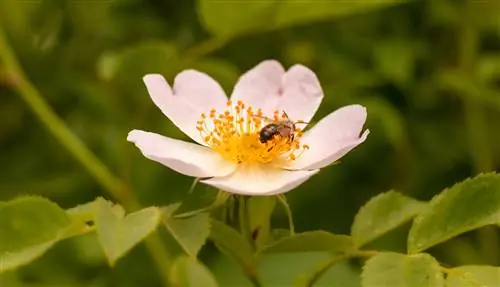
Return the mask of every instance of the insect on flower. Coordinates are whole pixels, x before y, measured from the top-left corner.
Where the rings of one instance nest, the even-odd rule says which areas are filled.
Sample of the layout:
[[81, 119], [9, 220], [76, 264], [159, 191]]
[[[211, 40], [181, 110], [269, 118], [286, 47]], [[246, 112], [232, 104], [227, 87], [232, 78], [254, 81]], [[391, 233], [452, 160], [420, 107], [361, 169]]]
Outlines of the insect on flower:
[[[288, 139], [288, 140], [293, 141], [295, 136], [296, 132], [300, 132], [300, 130], [296, 128], [296, 124], [302, 123], [305, 124], [309, 124], [300, 120], [295, 122], [289, 119], [288, 115], [284, 111], [281, 119], [277, 118], [276, 114], [274, 120], [266, 117], [261, 117], [272, 123], [268, 124], [261, 129], [259, 134], [259, 138], [261, 143], [265, 143], [273, 139], [277, 136]], [[260, 116], [255, 115], [256, 118]]]
[[365, 140], [370, 132], [362, 130], [367, 116], [365, 107], [358, 105], [345, 106], [331, 113], [319, 121], [310, 129], [308, 125], [322, 101], [323, 93], [319, 80], [309, 68], [298, 64], [287, 70], [277, 61], [267, 59], [241, 76], [233, 89], [232, 95], [229, 99], [219, 84], [207, 74], [193, 70], [186, 70], [175, 76], [172, 87], [160, 74], [149, 74], [143, 78], [150, 96], [153, 101], [172, 123], [198, 144], [191, 143], [140, 130], [132, 130], [128, 135], [127, 140], [134, 143], [146, 158], [162, 164], [184, 175], [201, 178], [200, 182], [234, 194], [253, 195], [273, 195], [290, 191], [307, 180], [321, 169], [338, 160]]

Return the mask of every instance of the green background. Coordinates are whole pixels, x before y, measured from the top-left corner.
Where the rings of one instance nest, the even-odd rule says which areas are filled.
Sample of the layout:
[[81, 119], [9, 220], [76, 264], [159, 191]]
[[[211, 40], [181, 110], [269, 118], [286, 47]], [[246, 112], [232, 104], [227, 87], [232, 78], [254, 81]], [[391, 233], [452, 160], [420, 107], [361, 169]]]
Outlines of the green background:
[[[129, 207], [135, 199], [144, 206], [168, 204], [182, 200], [194, 208], [205, 205], [213, 198], [214, 190], [199, 184], [193, 194], [187, 194], [192, 180], [144, 158], [126, 138], [128, 131], [137, 128], [188, 140], [152, 103], [141, 80], [145, 73], [160, 72], [171, 82], [176, 73], [186, 68], [195, 68], [208, 73], [221, 83], [228, 94], [241, 73], [266, 59], [278, 59], [286, 67], [300, 62], [317, 72], [325, 93], [324, 101], [314, 121], [344, 105], [356, 103], [365, 105], [368, 110], [367, 128], [372, 131], [367, 141], [343, 158], [339, 164], [325, 169], [299, 188], [288, 193], [298, 231], [322, 229], [348, 235], [354, 215], [370, 197], [393, 188], [414, 198], [428, 200], [448, 186], [481, 172], [499, 170], [500, 163], [500, 1], [435, 0], [419, 1], [314, 1], [104, 0], [52, 0], [42, 1], [0, 0], [0, 26], [32, 86], [84, 145], [88, 147], [123, 185], [115, 198], [102, 184], [103, 180], [91, 172], [65, 148], [67, 141], [55, 138], [47, 127], [58, 128], [57, 123], [42, 124], [33, 111], [40, 111], [40, 104], [26, 102], [26, 90], [18, 87], [12, 66], [5, 60], [0, 62], [0, 200], [8, 200], [21, 195], [42, 195], [67, 208], [104, 196]], [[93, 234], [62, 242], [32, 264], [0, 276], [0, 286], [160, 286], [160, 276], [142, 244], [110, 268]], [[458, 237], [432, 248], [430, 252], [442, 262], [451, 266], [467, 264], [500, 264], [499, 229], [483, 228]], [[261, 273], [272, 286], [289, 286], [293, 277], [314, 265], [321, 255], [277, 255], [263, 264]], [[239, 266], [221, 256], [209, 243], [200, 254], [222, 286], [248, 286]], [[324, 286], [359, 286], [358, 261], [336, 266], [324, 279]], [[382, 238], [371, 246], [384, 250], [404, 251], [408, 225]], [[273, 219], [274, 227], [286, 227], [286, 217], [280, 208]]]

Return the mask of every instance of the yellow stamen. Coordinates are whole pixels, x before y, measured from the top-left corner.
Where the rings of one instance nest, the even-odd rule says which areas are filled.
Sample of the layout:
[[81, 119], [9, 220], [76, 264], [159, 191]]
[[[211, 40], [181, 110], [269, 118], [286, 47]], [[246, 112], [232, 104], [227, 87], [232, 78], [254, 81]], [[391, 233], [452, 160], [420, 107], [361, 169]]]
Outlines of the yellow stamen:
[[[237, 163], [264, 164], [269, 164], [283, 166], [288, 161], [292, 161], [300, 157], [305, 150], [310, 148], [306, 145], [300, 145], [300, 139], [303, 131], [295, 129], [293, 141], [290, 137], [284, 137], [278, 134], [263, 144], [260, 140], [260, 133], [264, 125], [262, 120], [263, 114], [261, 108], [255, 111], [251, 106], [245, 105], [242, 101], [238, 101], [235, 105], [230, 101], [228, 101], [226, 110], [217, 112], [213, 109], [209, 111], [208, 118], [205, 114], [201, 114], [201, 120], [197, 122], [197, 128], [206, 144], [226, 159]], [[282, 111], [283, 116], [280, 118], [280, 111], [275, 110], [272, 117], [276, 121], [283, 119], [286, 114]]]

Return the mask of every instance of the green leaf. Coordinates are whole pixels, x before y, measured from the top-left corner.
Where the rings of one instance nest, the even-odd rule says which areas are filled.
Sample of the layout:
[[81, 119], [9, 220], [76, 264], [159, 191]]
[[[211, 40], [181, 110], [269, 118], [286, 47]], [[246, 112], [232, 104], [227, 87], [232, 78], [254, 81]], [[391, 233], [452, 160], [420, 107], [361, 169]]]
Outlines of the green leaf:
[[270, 238], [270, 222], [273, 210], [276, 204], [276, 196], [260, 196], [258, 197], [250, 197], [248, 201], [248, 212], [250, 215], [250, 228], [252, 232], [252, 238], [254, 239], [257, 249], [261, 249], [265, 243], [269, 242]]
[[404, 287], [422, 287], [426, 286], [439, 287], [444, 286], [444, 279], [437, 261], [431, 256], [427, 254], [419, 254], [407, 255], [389, 252], [382, 252], [367, 261], [363, 269], [362, 276], [362, 287], [369, 287], [393, 286]]
[[0, 202], [0, 273], [13, 269], [30, 262], [41, 255], [60, 239], [71, 222], [65, 211], [55, 204], [46, 199], [38, 197], [23, 197], [7, 202]]
[[180, 245], [187, 254], [195, 258], [201, 248], [205, 243], [210, 233], [210, 218], [208, 213], [200, 213], [191, 217], [183, 219], [177, 219], [172, 217], [173, 214], [179, 206], [177, 203], [176, 205], [168, 206], [162, 209], [162, 220], [167, 229]]
[[351, 229], [351, 233], [356, 246], [360, 247], [374, 240], [393, 229], [394, 229], [415, 217], [420, 212], [424, 210], [426, 204], [411, 198], [402, 195], [394, 191], [389, 192], [378, 195], [372, 199], [360, 209], [355, 218]]
[[286, 237], [264, 248], [261, 252], [264, 253], [278, 253], [301, 252], [314, 252], [323, 251], [335, 253], [349, 251], [353, 249], [353, 242], [350, 236], [332, 234], [325, 231], [311, 231], [298, 234], [294, 236]]
[[415, 253], [433, 246], [460, 234], [486, 225], [495, 224], [500, 224], [500, 176], [494, 173], [482, 174], [472, 179], [468, 179], [444, 191], [430, 201], [430, 206], [416, 217], [410, 231], [408, 242], [408, 249], [410, 253]]
[[490, 266], [471, 265], [469, 266], [462, 266], [448, 270], [448, 275], [446, 279], [446, 287], [496, 287], [500, 286], [500, 267]]
[[306, 1], [283, 0], [281, 1], [236, 1], [238, 2], [224, 1], [197, 0], [197, 8], [200, 19], [205, 28], [216, 35], [223, 36], [230, 36], [252, 32], [264, 31], [329, 19], [334, 19], [359, 13], [368, 12], [375, 9], [401, 3], [407, 1], [397, 0], [375, 1], [318, 1], [313, 4]]
[[54, 241], [50, 241], [30, 247], [28, 247], [20, 251], [9, 253], [5, 253], [0, 256], [0, 274], [6, 271], [13, 270], [34, 260], [41, 256], [57, 242], [57, 240], [52, 240]]
[[232, 228], [219, 221], [212, 219], [211, 222], [211, 232], [209, 237], [216, 245], [222, 252], [231, 257], [244, 266], [249, 267], [255, 266], [255, 259], [252, 252], [252, 248], [242, 235]]
[[216, 280], [210, 270], [196, 259], [184, 256], [181, 256], [175, 261], [173, 265], [170, 273], [172, 282], [174, 286], [187, 287], [215, 287], [219, 286]]
[[121, 209], [115, 209], [105, 200], [101, 198], [95, 202], [96, 210], [96, 222], [99, 241], [108, 259], [110, 265], [114, 265], [117, 260], [155, 230], [160, 220], [160, 212], [158, 208], [154, 207], [145, 208], [125, 216]]

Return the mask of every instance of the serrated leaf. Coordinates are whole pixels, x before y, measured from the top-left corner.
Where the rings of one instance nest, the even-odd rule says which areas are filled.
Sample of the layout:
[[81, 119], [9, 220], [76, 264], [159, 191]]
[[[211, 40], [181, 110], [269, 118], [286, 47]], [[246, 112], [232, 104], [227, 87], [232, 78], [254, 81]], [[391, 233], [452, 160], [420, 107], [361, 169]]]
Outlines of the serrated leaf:
[[249, 197], [247, 204], [248, 212], [250, 215], [249, 222], [250, 220], [250, 228], [252, 232], [252, 237], [258, 250], [261, 249], [265, 243], [269, 241], [270, 237], [270, 222], [273, 211], [277, 200], [275, 196], [261, 196], [259, 197]]
[[160, 212], [158, 208], [154, 207], [148, 207], [125, 216], [121, 210], [114, 208], [104, 199], [100, 198], [95, 202], [96, 212], [96, 222], [98, 238], [101, 245], [108, 259], [110, 265], [114, 265], [115, 262], [155, 230], [160, 220]]
[[[329, 19], [333, 19], [370, 11], [375, 9], [400, 3], [405, 1], [397, 0], [375, 1], [318, 1], [313, 4], [303, 1], [286, 0], [278, 1], [236, 1], [238, 2], [224, 1], [197, 0], [197, 10], [201, 21], [205, 28], [214, 34], [221, 36], [230, 36], [252, 32], [258, 32], [314, 22]], [[233, 12], [238, 10], [238, 14]], [[259, 18], [259, 22], [254, 20]]]
[[446, 287], [496, 287], [500, 286], [500, 267], [482, 265], [470, 265], [466, 266], [461, 266], [450, 270], [446, 279]]
[[210, 270], [204, 265], [194, 258], [186, 257], [181, 255], [174, 263], [171, 270], [170, 275], [172, 282], [174, 286], [185, 287], [215, 287], [219, 286], [216, 280]]
[[0, 273], [13, 269], [30, 262], [40, 256], [61, 238], [67, 228], [71, 223], [70, 218], [66, 215], [65, 211], [54, 203], [46, 199], [39, 197], [23, 197], [7, 202], [0, 202]]
[[209, 237], [216, 245], [222, 252], [231, 257], [237, 261], [242, 265], [248, 267], [255, 266], [255, 259], [253, 255], [251, 246], [249, 244], [240, 233], [239, 234], [236, 230], [217, 220], [211, 219], [211, 232]]
[[410, 253], [415, 253], [426, 249], [449, 239], [455, 236], [468, 231], [487, 225], [500, 223], [500, 176], [494, 173], [490, 173], [480, 175], [474, 178], [466, 180], [446, 190], [431, 200], [428, 208], [416, 217], [410, 231], [408, 242], [408, 249]]
[[201, 248], [205, 243], [210, 233], [210, 217], [208, 213], [200, 213], [191, 217], [183, 219], [176, 219], [171, 216], [180, 205], [173, 206], [167, 207], [162, 210], [162, 221], [172, 236], [176, 239], [179, 244], [187, 254], [195, 258]]
[[395, 286], [402, 287], [422, 287], [426, 286], [433, 287], [444, 287], [444, 279], [437, 261], [431, 256], [427, 254], [418, 254], [408, 255], [389, 252], [381, 252], [366, 262], [362, 274], [362, 287], [369, 287]]
[[353, 250], [353, 242], [351, 236], [341, 235], [337, 235], [324, 231], [311, 231], [298, 234], [284, 238], [264, 248], [260, 253], [279, 253], [302, 252], [317, 252], [321, 251], [335, 253]]
[[0, 258], [0, 274], [6, 271], [13, 270], [34, 260], [41, 256], [58, 241], [54, 240], [26, 248], [21, 251], [14, 252], [10, 253], [4, 253]]
[[377, 195], [361, 208], [355, 217], [351, 230], [351, 234], [357, 247], [362, 246], [374, 240], [393, 229], [394, 229], [410, 220], [425, 208], [426, 204], [393, 191]]

